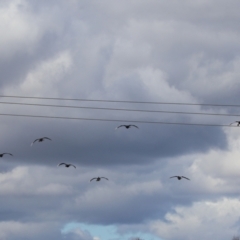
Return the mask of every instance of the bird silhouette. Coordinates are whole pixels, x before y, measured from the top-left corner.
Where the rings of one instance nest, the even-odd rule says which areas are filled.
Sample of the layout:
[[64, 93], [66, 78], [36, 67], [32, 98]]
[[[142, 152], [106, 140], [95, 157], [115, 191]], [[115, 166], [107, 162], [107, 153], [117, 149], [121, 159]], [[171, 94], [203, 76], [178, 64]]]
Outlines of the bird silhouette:
[[235, 123], [237, 123], [237, 126], [240, 126], [240, 121], [236, 121], [230, 124], [231, 125]]
[[2, 157], [6, 154], [13, 156], [11, 153], [2, 153], [1, 155], [0, 153], [0, 157]]
[[46, 139], [51, 140], [51, 139], [47, 137], [42, 137], [44, 138], [39, 138], [35, 140], [31, 143], [31, 147], [35, 142], [39, 141], [37, 142], [42, 142]]
[[174, 178], [175, 177], [179, 179], [177, 180], [182, 180], [180, 179], [184, 178], [188, 180], [191, 180], [189, 178], [182, 176], [173, 176], [169, 178]]
[[96, 181], [99, 181], [103, 178], [107, 180], [108, 180], [108, 178], [102, 177], [96, 177], [94, 178], [93, 178], [89, 181], [93, 181], [92, 180], [96, 179]]
[[65, 165], [66, 168], [67, 166], [67, 168], [71, 166], [73, 166], [75, 168], [77, 167], [72, 164], [61, 163], [59, 164], [58, 165], [58, 166]]
[[124, 128], [128, 129], [132, 127], [138, 128], [138, 126], [134, 125], [121, 125], [115, 128], [116, 129], [117, 129], [121, 127], [126, 127]]

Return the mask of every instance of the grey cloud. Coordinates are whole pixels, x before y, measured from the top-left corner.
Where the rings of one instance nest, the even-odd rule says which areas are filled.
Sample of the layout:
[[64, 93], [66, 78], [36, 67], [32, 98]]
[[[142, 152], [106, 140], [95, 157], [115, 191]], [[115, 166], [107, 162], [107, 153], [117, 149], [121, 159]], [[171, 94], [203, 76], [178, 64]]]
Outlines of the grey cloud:
[[[180, 206], [190, 211], [195, 202], [216, 201], [224, 195], [234, 198], [238, 196], [238, 175], [234, 169], [225, 168], [227, 161], [222, 159], [211, 161], [210, 154], [213, 149], [217, 152], [227, 152], [238, 137], [229, 140], [231, 133], [221, 128], [163, 125], [138, 124], [140, 129], [114, 129], [122, 123], [39, 119], [10, 117], [1, 117], [1, 151], [13, 153], [14, 157], [7, 156], [1, 159], [0, 187], [2, 211], [0, 215], [2, 224], [16, 222], [20, 229], [13, 233], [6, 231], [5, 239], [27, 239], [33, 232], [24, 232], [25, 224], [36, 223], [33, 227], [38, 235], [33, 239], [69, 239], [81, 238], [91, 239], [90, 235], [81, 236], [77, 233], [61, 236], [60, 229], [65, 223], [77, 220], [83, 222], [102, 224], [138, 225], [157, 220], [171, 232], [171, 226], [164, 222], [165, 215]], [[238, 78], [239, 50], [238, 15], [239, 3], [233, 0], [227, 3], [223, 1], [193, 2], [188, 1], [167, 3], [152, 0], [147, 2], [143, 1], [123, 1], [116, 3], [108, 1], [58, 1], [25, 1], [16, 9], [23, 19], [32, 21], [23, 21], [30, 30], [25, 32], [18, 38], [13, 37], [13, 43], [6, 42], [0, 48], [6, 54], [6, 58], [2, 56], [0, 61], [1, 93], [8, 95], [27, 95], [75, 98], [181, 102], [204, 102], [227, 103], [237, 102], [239, 89]], [[177, 115], [163, 115], [117, 112], [107, 112], [28, 107], [1, 106], [1, 112], [10, 113], [116, 119], [200, 123], [231, 123], [235, 118], [221, 119], [217, 117], [185, 117]], [[169, 176], [185, 173], [192, 182], [170, 181]], [[62, 161], [76, 164], [78, 169], [57, 168], [57, 164]], [[94, 176], [107, 176], [111, 181], [97, 183], [88, 181]], [[35, 139], [44, 136], [51, 137], [52, 141], [37, 143], [30, 147], [31, 142]], [[130, 104], [129, 107], [151, 109], [147, 106]], [[166, 110], [179, 110], [178, 107], [160, 107]], [[124, 107], [117, 104], [101, 105], [97, 106]], [[33, 25], [38, 33], [33, 36], [31, 30]], [[9, 33], [14, 30], [9, 21]], [[182, 239], [186, 239], [186, 232], [182, 231]], [[8, 2], [4, 2], [0, 9], [7, 6]], [[206, 160], [199, 163], [198, 156]], [[203, 111], [220, 111], [208, 108]], [[85, 103], [77, 103], [83, 106], [90, 106]], [[200, 230], [204, 227], [195, 230], [195, 236]], [[54, 102], [61, 104], [76, 104], [59, 102]], [[166, 233], [167, 238], [175, 238]], [[223, 113], [230, 111], [222, 108]], [[24, 35], [27, 41], [21, 41]], [[198, 106], [194, 111], [201, 111]], [[193, 111], [189, 106], [186, 110]]]
[[5, 222], [0, 222], [0, 227], [1, 231], [0, 238], [4, 240], [12, 240], [17, 239], [22, 240], [24, 239], [29, 240], [33, 238], [37, 240], [44, 238], [61, 239], [61, 234], [59, 234], [57, 230], [56, 232], [57, 227], [60, 227], [54, 222], [44, 222], [46, 223], [38, 222], [27, 222], [7, 221], [3, 221]]
[[[142, 164], [146, 164], [158, 158], [170, 157], [197, 152], [206, 152], [212, 147], [224, 149], [227, 145], [224, 134], [217, 128], [195, 127], [191, 126], [157, 125], [138, 124], [140, 128], [127, 130], [124, 127], [117, 130], [113, 129], [118, 125], [115, 123], [98, 123], [89, 121], [85, 122], [71, 122], [65, 123], [65, 121], [59, 120], [52, 125], [55, 120], [38, 120], [34, 124], [30, 119], [31, 127], [31, 133], [29, 129], [28, 119], [20, 120], [21, 122], [25, 120], [28, 124], [22, 123], [22, 128], [19, 130], [12, 128], [2, 144], [2, 151], [10, 151], [14, 156], [12, 157], [4, 156], [4, 160], [14, 162], [27, 162], [31, 164], [37, 163], [47, 165], [55, 165], [60, 162], [64, 161], [82, 165], [97, 165]], [[37, 138], [46, 136], [52, 139], [52, 141], [47, 140], [41, 143], [35, 143], [31, 148], [30, 143]], [[40, 121], [40, 125], [35, 124]]]

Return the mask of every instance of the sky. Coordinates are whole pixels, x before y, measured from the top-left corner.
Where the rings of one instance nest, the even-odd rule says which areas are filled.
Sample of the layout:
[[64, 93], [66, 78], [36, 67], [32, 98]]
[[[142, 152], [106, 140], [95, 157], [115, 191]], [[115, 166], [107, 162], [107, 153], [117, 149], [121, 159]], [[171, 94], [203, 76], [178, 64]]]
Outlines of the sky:
[[[1, 153], [10, 153], [14, 155], [4, 155], [0, 160], [0, 240], [133, 240], [137, 238], [144, 240], [213, 240], [227, 240], [239, 235], [240, 210], [240, 129], [235, 121], [240, 121], [239, 107], [227, 106], [240, 104], [240, 41], [239, 14], [240, 2], [236, 0], [194, 0], [171, 1], [161, 0], [123, 0], [119, 1], [107, 0], [41, 0], [0, 0], [0, 139]], [[123, 124], [135, 124], [137, 128], [115, 128]], [[77, 168], [58, 166], [61, 162], [74, 164]], [[42, 136], [52, 139], [39, 142], [31, 143]], [[154, 103], [187, 103], [193, 105], [167, 104], [149, 104]], [[89, 180], [96, 177], [107, 177], [98, 182]], [[171, 178], [173, 176], [185, 176], [191, 180]], [[96, 100], [92, 101], [77, 101], [68, 99]], [[201, 114], [184, 114], [179, 112], [197, 113]], [[124, 111], [118, 109], [130, 109], [135, 111]]]

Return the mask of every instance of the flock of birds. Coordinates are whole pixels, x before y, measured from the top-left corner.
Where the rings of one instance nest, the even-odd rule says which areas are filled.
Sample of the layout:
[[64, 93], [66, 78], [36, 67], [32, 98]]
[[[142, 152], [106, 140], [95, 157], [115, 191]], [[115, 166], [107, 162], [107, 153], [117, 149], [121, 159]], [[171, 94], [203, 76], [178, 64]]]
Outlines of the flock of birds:
[[[41, 138], [35, 139], [31, 144], [32, 147], [34, 143], [39, 142], [43, 142], [45, 140], [49, 140], [51, 141], [52, 139], [47, 137], [43, 137]], [[139, 127], [135, 125], [129, 124], [131, 125], [121, 125], [115, 128], [116, 130], [122, 127], [126, 127], [124, 128], [128, 129], [132, 127], [134, 127], [138, 129], [139, 129]], [[62, 162], [64, 163], [60, 163], [59, 162], [58, 167], [61, 166], [65, 166], [67, 168], [71, 167], [71, 166], [75, 168], [76, 168], [76, 166], [72, 164], [68, 163], [66, 163]], [[99, 181], [102, 179], [109, 180], [108, 178], [104, 177], [95, 177], [91, 179], [90, 178], [90, 182], [94, 180]], [[181, 180], [183, 178], [189, 180], [190, 180], [190, 179], [184, 176], [173, 176], [169, 178], [178, 178], [176, 179]], [[1, 155], [0, 153], [0, 157], [2, 157], [7, 154], [8, 155], [14, 156], [12, 155], [14, 154], [8, 153], [2, 153]], [[238, 123], [238, 127], [240, 125], [240, 121], [235, 121]], [[233, 124], [232, 122], [230, 125]]]
[[[49, 141], [53, 140], [47, 137], [43, 137], [41, 138], [35, 139], [31, 144], [32, 147], [34, 143], [39, 142], [43, 142], [45, 140], [51, 140]], [[124, 128], [128, 129], [132, 127], [139, 129], [139, 127], [135, 125], [129, 124], [131, 125], [121, 125], [115, 128], [116, 130], [122, 127], [126, 127]], [[72, 167], [76, 168], [76, 166], [72, 164], [63, 162], [58, 164], [58, 167], [63, 166], [65, 166], [67, 168]], [[102, 179], [109, 180], [108, 178], [104, 177], [95, 177], [91, 179], [90, 178], [90, 182], [94, 180], [99, 181]], [[177, 178], [179, 180], [183, 179], [190, 180], [190, 179], [184, 176], [180, 176], [176, 175], [177, 176], [172, 176], [169, 178]], [[4, 155], [8, 155], [13, 156], [13, 154], [9, 153], [2, 153], [1, 155], [0, 153], [0, 157], [1, 159]], [[240, 126], [240, 121], [235, 121], [229, 125], [236, 124], [238, 125], [236, 126]], [[136, 240], [138, 240], [137, 238]]]
[[[51, 140], [49, 141], [53, 140], [47, 137], [43, 137], [41, 138], [35, 139], [31, 144], [32, 147], [34, 143], [39, 142], [43, 142], [45, 140]], [[138, 129], [139, 129], [139, 127], [135, 125], [129, 124], [131, 125], [121, 125], [115, 128], [116, 130], [122, 127], [126, 127], [124, 128], [128, 129], [132, 127], [134, 127]], [[68, 168], [72, 166], [72, 167], [76, 168], [76, 166], [72, 164], [66, 163], [59, 163], [58, 166], [66, 166], [64, 167]], [[173, 176], [169, 178], [177, 178], [179, 180], [183, 179], [190, 180], [190, 179], [184, 176], [180, 176], [176, 175], [178, 176]], [[102, 179], [108, 180], [108, 178], [104, 177], [95, 177], [90, 180], [90, 181], [94, 180], [99, 181]], [[240, 121], [234, 121], [234, 122], [229, 125], [231, 125], [237, 123], [237, 126], [240, 126]], [[9, 153], [2, 153], [1, 155], [0, 153], [0, 157], [2, 157], [7, 154], [13, 156], [13, 154]]]
[[[51, 141], [53, 139], [51, 139], [47, 137], [43, 137], [41, 138], [36, 139], [31, 143], [31, 147], [35, 142], [42, 142], [46, 139]], [[61, 163], [59, 164], [58, 165], [58, 166], [62, 166], [63, 165], [68, 168], [68, 167], [72, 166], [72, 167], [76, 168], [76, 166], [72, 164], [65, 163]], [[94, 177], [96, 178], [92, 178], [90, 181], [94, 180], [95, 179], [97, 180], [95, 181], [100, 181], [102, 178], [108, 180], [107, 178], [103, 177]], [[5, 154], [9, 154], [13, 156], [11, 153], [4, 153], [0, 155], [1, 157], [1, 155], [3, 156]]]

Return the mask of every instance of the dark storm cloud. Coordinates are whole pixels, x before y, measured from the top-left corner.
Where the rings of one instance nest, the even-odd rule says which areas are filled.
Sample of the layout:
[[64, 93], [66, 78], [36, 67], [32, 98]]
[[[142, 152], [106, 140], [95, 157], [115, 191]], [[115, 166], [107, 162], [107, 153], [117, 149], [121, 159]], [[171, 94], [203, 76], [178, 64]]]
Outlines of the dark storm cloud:
[[[4, 159], [8, 158], [11, 162], [19, 161], [24, 162], [51, 165], [64, 161], [86, 165], [96, 165], [143, 164], [147, 164], [152, 161], [166, 157], [176, 156], [186, 154], [197, 152], [206, 152], [213, 147], [222, 149], [226, 148], [226, 141], [224, 133], [218, 128], [212, 128], [188, 126], [144, 124], [138, 124], [139, 129], [132, 128], [128, 130], [124, 128], [120, 128], [116, 130], [113, 128], [122, 123], [99, 123], [95, 121], [48, 120], [39, 120], [18, 118], [17, 122], [22, 125], [21, 129], [13, 128], [8, 130], [8, 135], [2, 143], [1, 146], [2, 151], [9, 151], [13, 153], [15, 157], [4, 156]], [[52, 141], [46, 140], [41, 143], [37, 142], [30, 146], [31, 142], [40, 137], [50, 137]]]
[[[67, 171], [70, 169], [46, 170], [44, 180], [41, 175], [41, 171], [32, 169], [33, 172], [28, 172], [26, 168], [14, 169], [18, 176], [17, 180], [14, 179], [14, 174], [11, 174], [13, 178], [9, 177], [4, 182], [1, 177], [2, 191], [1, 205], [4, 210], [1, 215], [3, 221], [11, 220], [27, 222], [34, 218], [37, 221], [72, 221], [73, 219], [85, 222], [106, 223], [120, 223], [127, 222], [129, 223], [143, 221], [147, 217], [152, 215], [155, 211], [155, 206], [157, 199], [153, 196], [159, 191], [161, 191], [161, 184], [158, 180], [147, 183], [133, 183], [126, 187], [118, 183], [114, 183], [113, 177], [117, 175], [107, 171], [101, 173], [101, 175], [107, 174], [109, 181], [95, 182], [89, 182], [89, 179], [95, 174], [99, 174], [98, 171], [91, 171], [83, 173], [81, 169], [72, 171]], [[74, 176], [79, 180], [74, 183], [72, 181]], [[59, 184], [53, 184], [56, 180]], [[99, 197], [94, 199], [94, 195]], [[34, 200], [37, 196], [37, 202]], [[119, 210], [124, 208], [125, 211]], [[123, 172], [122, 176], [126, 176]], [[52, 183], [48, 183], [49, 179]], [[10, 200], [6, 200], [11, 196]], [[66, 188], [69, 187], [69, 192]], [[141, 201], [136, 199], [141, 198]], [[35, 209], [33, 214], [32, 209]]]

